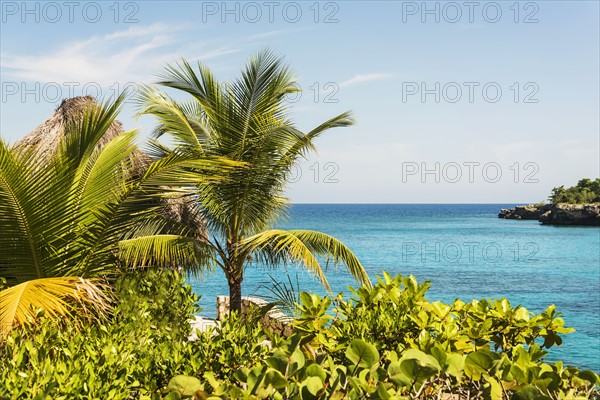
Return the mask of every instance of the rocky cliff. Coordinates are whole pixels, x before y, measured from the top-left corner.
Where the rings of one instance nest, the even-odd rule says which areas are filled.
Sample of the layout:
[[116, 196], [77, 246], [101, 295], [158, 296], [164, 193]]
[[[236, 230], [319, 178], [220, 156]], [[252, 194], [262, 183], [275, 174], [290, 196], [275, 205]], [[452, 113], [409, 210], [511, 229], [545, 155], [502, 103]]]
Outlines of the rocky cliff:
[[539, 220], [540, 216], [545, 213], [551, 209], [552, 205], [527, 205], [525, 206], [518, 206], [512, 209], [501, 209], [499, 214], [499, 218], [512, 219], [535, 220]]
[[561, 225], [577, 225], [600, 226], [600, 204], [585, 204], [581, 205], [575, 204], [559, 204], [552, 207], [551, 210], [547, 211], [541, 215], [539, 221], [544, 224]]
[[555, 205], [547, 204], [542, 205], [536, 205], [518, 206], [512, 209], [502, 209], [498, 215], [499, 218], [510, 219], [537, 220], [543, 224], [554, 225], [572, 225], [595, 226], [600, 226], [600, 204], [559, 204]]

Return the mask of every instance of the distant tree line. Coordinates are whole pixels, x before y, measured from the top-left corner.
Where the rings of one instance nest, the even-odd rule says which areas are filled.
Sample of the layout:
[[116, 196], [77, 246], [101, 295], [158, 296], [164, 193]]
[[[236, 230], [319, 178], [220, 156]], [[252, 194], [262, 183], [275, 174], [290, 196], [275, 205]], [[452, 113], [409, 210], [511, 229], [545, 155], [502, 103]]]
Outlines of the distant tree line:
[[600, 177], [593, 180], [585, 178], [578, 181], [577, 185], [567, 188], [563, 186], [553, 188], [552, 193], [549, 197], [549, 201], [553, 204], [564, 203], [575, 204], [596, 203], [600, 203]]

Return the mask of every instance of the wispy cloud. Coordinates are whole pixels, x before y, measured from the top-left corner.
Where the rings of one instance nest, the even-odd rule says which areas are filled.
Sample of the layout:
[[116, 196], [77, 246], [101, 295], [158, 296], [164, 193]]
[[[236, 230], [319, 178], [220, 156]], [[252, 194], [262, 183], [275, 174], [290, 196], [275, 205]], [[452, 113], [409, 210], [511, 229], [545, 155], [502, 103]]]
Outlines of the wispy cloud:
[[105, 41], [106, 40], [127, 39], [141, 37], [146, 37], [168, 33], [172, 33], [188, 29], [188, 26], [184, 25], [174, 26], [166, 26], [160, 23], [156, 23], [145, 27], [133, 26], [126, 30], [118, 31], [104, 36]]
[[213, 59], [225, 55], [239, 52], [241, 50], [237, 48], [235, 48], [221, 47], [214, 50], [208, 51], [207, 52], [195, 57], [191, 58], [191, 60], [199, 60], [204, 61], [209, 59]]
[[340, 82], [339, 87], [344, 88], [350, 87], [355, 85], [367, 82], [374, 81], [386, 80], [395, 77], [395, 74], [387, 73], [369, 73], [367, 74], [358, 74], [351, 78], [347, 80]]
[[247, 36], [242, 39], [244, 41], [250, 41], [259, 40], [271, 37], [284, 35], [290, 32], [290, 30], [272, 30], [274, 31], [269, 31], [257, 34]]
[[242, 42], [253, 42], [251, 41], [258, 42], [264, 40], [264, 39], [277, 38], [287, 35], [298, 33], [314, 29], [315, 28], [309, 27], [299, 27], [292, 29], [284, 29], [268, 31], [256, 34], [249, 35], [242, 38], [241, 39]]
[[147, 27], [135, 27], [109, 34], [93, 36], [86, 39], [67, 43], [58, 48], [51, 48], [42, 54], [14, 53], [2, 53], [2, 60], [0, 64], [7, 76], [25, 80], [40, 82], [78, 82], [82, 84], [90, 82], [101, 84], [111, 84], [117, 82], [126, 82], [136, 77], [137, 79], [149, 72], [150, 66], [171, 56], [169, 45], [173, 44], [175, 29], [158, 24]]
[[[138, 82], [149, 79], [166, 63], [182, 56], [183, 45], [179, 33], [190, 28], [182, 25], [175, 27], [157, 23], [143, 27], [132, 27], [128, 29], [69, 42], [55, 48], [49, 48], [42, 54], [33, 54], [25, 52], [1, 53], [0, 67], [5, 77], [43, 83], [54, 82], [60, 83], [77, 82], [83, 85], [92, 82], [102, 85], [110, 85], [115, 83]], [[206, 47], [206, 49], [198, 59], [208, 59], [239, 51], [238, 49], [224, 48], [211, 49], [204, 41], [187, 49], [187, 53], [191, 52], [200, 54], [199, 48]]]

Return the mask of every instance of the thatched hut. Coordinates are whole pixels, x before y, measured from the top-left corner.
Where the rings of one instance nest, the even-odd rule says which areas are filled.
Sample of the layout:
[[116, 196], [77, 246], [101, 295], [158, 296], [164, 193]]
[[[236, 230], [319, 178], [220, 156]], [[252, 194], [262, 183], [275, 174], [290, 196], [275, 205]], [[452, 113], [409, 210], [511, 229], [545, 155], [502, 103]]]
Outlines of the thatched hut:
[[[37, 127], [14, 144], [13, 148], [18, 151], [36, 147], [42, 159], [47, 159], [57, 147], [66, 134], [66, 128], [68, 124], [75, 122], [82, 117], [84, 110], [88, 107], [98, 107], [100, 106], [92, 96], [80, 96], [69, 99], [63, 100], [52, 116]], [[142, 173], [147, 167], [150, 162], [149, 158], [141, 149], [136, 149], [130, 159], [131, 164], [136, 174]], [[115, 120], [107, 130], [105, 134], [99, 142], [98, 146], [103, 146], [112, 139], [124, 131], [121, 122]]]
[[[69, 99], [63, 100], [52, 116], [14, 144], [13, 148], [18, 151], [36, 147], [43, 160], [47, 159], [57, 147], [66, 134], [66, 127], [71, 123], [81, 118], [85, 109], [89, 107], [98, 107], [99, 105], [92, 96], [80, 96]], [[206, 224], [194, 203], [186, 199], [180, 197], [167, 200], [163, 211], [167, 216], [185, 224], [194, 229], [199, 238], [206, 236]], [[135, 175], [141, 176], [147, 168], [151, 161], [148, 155], [138, 148], [131, 155], [129, 162]], [[102, 146], [124, 131], [121, 122], [115, 120], [107, 130], [98, 146]]]

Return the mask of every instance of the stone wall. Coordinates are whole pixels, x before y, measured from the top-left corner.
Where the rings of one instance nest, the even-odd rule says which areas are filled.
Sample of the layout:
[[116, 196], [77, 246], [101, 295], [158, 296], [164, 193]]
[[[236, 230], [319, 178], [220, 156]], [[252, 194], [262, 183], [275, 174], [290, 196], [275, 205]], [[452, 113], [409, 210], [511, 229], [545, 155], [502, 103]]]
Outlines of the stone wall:
[[[288, 338], [292, 333], [292, 327], [291, 323], [292, 319], [286, 315], [277, 308], [273, 307], [260, 320], [263, 325], [270, 331], [281, 335]], [[252, 309], [261, 308], [269, 305], [269, 303], [262, 299], [251, 297], [242, 297], [242, 315], [247, 315]], [[230, 307], [229, 296], [217, 296], [216, 314], [217, 320], [220, 320], [229, 313]]]
[[192, 329], [189, 337], [188, 338], [189, 341], [194, 341], [198, 339], [197, 331], [203, 332], [212, 331], [214, 335], [214, 330], [218, 325], [218, 321], [204, 317], [198, 316], [194, 316], [194, 318], [189, 320]]

